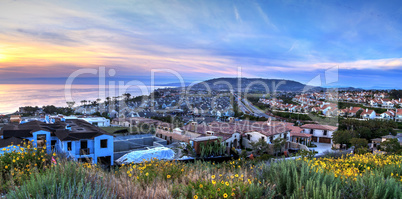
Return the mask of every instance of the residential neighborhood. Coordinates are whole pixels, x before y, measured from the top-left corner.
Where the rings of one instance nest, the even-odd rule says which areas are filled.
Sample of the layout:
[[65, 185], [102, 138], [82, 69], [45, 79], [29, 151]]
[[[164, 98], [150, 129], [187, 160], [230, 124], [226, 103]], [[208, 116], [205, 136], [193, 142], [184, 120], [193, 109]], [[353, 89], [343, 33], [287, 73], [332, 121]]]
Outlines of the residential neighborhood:
[[[400, 98], [391, 100], [387, 98], [389, 94], [385, 92], [376, 93], [364, 91], [359, 92], [338, 92], [340, 93], [327, 92], [323, 93], [319, 92], [315, 92], [295, 95], [292, 99], [293, 103], [283, 103], [283, 100], [275, 98], [266, 99], [264, 98], [260, 98], [259, 102], [268, 106], [273, 110], [286, 112], [303, 114], [312, 113], [327, 117], [338, 117], [368, 119], [376, 119], [400, 121], [400, 114], [402, 111], [402, 101]], [[339, 105], [346, 106], [345, 108], [341, 108]]]

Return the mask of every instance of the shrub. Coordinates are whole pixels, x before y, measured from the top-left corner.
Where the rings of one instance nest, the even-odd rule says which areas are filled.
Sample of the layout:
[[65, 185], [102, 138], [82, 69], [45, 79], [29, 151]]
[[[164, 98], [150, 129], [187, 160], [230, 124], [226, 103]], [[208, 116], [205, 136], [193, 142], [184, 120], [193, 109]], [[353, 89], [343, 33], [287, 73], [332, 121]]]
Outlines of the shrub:
[[49, 166], [51, 155], [46, 154], [46, 148], [40, 149], [32, 148], [32, 144], [28, 143], [20, 147], [20, 145], [16, 146], [11, 146], [2, 149], [4, 154], [0, 155], [0, 181], [5, 182], [0, 184], [0, 192], [6, 190], [15, 186], [21, 185], [31, 175], [34, 170], [42, 170]]
[[266, 161], [274, 157], [268, 154], [261, 154], [263, 155], [259, 156], [256, 158], [257, 160]]
[[287, 160], [280, 161], [272, 163], [268, 166], [264, 166], [259, 170], [257, 175], [260, 181], [265, 179], [271, 182], [275, 182], [275, 197], [298, 198], [339, 198], [340, 192], [336, 184], [338, 180], [332, 175], [326, 175], [321, 172], [311, 172], [309, 165], [303, 161]]
[[21, 186], [10, 192], [6, 198], [79, 198], [113, 198], [109, 190], [107, 190], [103, 180], [100, 176], [90, 172], [90, 169], [86, 169], [83, 165], [71, 161], [69, 162], [65, 162], [52, 167], [43, 173], [36, 172]]

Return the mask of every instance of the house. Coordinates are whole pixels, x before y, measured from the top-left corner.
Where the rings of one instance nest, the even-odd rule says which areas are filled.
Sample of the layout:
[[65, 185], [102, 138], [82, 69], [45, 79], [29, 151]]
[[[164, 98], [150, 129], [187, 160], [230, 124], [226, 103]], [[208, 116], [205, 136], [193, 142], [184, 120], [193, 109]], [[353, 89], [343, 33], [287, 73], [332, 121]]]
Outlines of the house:
[[201, 154], [201, 144], [204, 144], [212, 142], [217, 142], [219, 141], [219, 137], [215, 136], [203, 136], [201, 137], [195, 138], [190, 141], [192, 141], [194, 150], [195, 150], [196, 154]]
[[234, 119], [232, 119], [232, 121], [228, 123], [226, 122], [219, 122], [215, 121], [208, 124], [204, 123], [191, 122], [187, 125], [183, 127], [182, 126], [183, 134], [184, 135], [185, 135], [192, 138], [196, 137], [209, 136], [215, 136], [220, 138], [221, 142], [225, 144], [228, 147], [233, 147], [237, 148], [240, 147], [240, 143], [241, 135], [237, 125], [239, 124], [234, 123]]
[[340, 114], [340, 110], [337, 108], [333, 109], [332, 109], [327, 112], [327, 115], [330, 116], [338, 116]]
[[114, 136], [98, 128], [83, 120], [71, 119], [64, 122], [58, 121], [54, 123], [47, 123], [39, 121], [32, 121], [21, 124], [10, 124], [1, 129], [0, 134], [3, 144], [0, 148], [8, 147], [4, 145], [12, 141], [16, 144], [18, 142], [32, 141], [34, 147], [46, 149], [47, 153], [57, 152], [55, 153], [64, 153], [68, 157], [85, 162], [90, 162], [94, 164], [100, 163], [113, 165], [113, 154]]
[[78, 118], [78, 119], [87, 121], [89, 123], [95, 126], [102, 127], [109, 127], [110, 125], [110, 120], [103, 117], [86, 117], [84, 118]]
[[373, 107], [377, 107], [381, 105], [383, 103], [381, 101], [376, 99], [372, 99], [371, 101], [370, 99], [370, 105]]
[[353, 117], [357, 116], [357, 112], [363, 110], [361, 107], [350, 107], [348, 111], [347, 117]]
[[387, 110], [389, 111], [379, 114], [378, 118], [380, 119], [389, 120], [393, 120], [395, 116], [395, 111], [391, 110]]
[[246, 130], [248, 131], [244, 133], [243, 144], [246, 148], [251, 148], [250, 142], [257, 142], [261, 139], [265, 141], [270, 144], [272, 144], [275, 139], [282, 138], [286, 140], [287, 142], [290, 138], [290, 130], [286, 127], [288, 123], [282, 122], [275, 122], [267, 121], [269, 122], [260, 123], [262, 122], [257, 122], [253, 123], [251, 127]]
[[9, 122], [10, 120], [10, 123], [20, 123], [22, 120], [20, 115], [11, 115], [10, 118]]
[[402, 122], [402, 109], [396, 109], [395, 120], [399, 122]]
[[287, 130], [288, 129], [290, 133], [290, 137], [289, 141], [297, 143], [300, 143], [305, 145], [310, 142], [311, 142], [311, 139], [312, 135], [310, 134], [303, 133], [303, 129], [297, 126], [292, 126], [294, 125], [290, 123], [286, 125]]
[[344, 117], [346, 117], [349, 111], [349, 109], [341, 109], [339, 112], [339, 116]]
[[369, 148], [377, 149], [377, 146], [381, 145], [382, 142], [392, 139], [397, 139], [400, 145], [402, 146], [402, 134], [400, 133], [399, 132], [396, 136], [390, 135], [383, 136], [380, 138], [376, 138], [371, 140], [372, 142], [371, 147]]
[[382, 105], [382, 107], [387, 108], [393, 108], [394, 106], [394, 102], [393, 104], [392, 100], [388, 99], [381, 99]]
[[311, 134], [312, 136], [311, 138], [313, 142], [324, 143], [331, 143], [332, 145], [332, 136], [333, 132], [337, 130], [338, 127], [326, 125], [312, 124], [306, 124], [301, 126], [302, 130], [303, 128], [303, 133]]
[[[162, 128], [157, 128], [155, 134], [156, 137], [163, 139], [167, 141], [167, 145], [177, 142], [182, 142], [189, 143], [191, 138], [191, 137], [184, 135], [183, 135], [173, 132], [168, 131]], [[199, 137], [198, 135], [197, 137]]]
[[366, 108], [361, 114], [361, 117], [364, 119], [375, 119], [376, 117], [376, 112], [374, 110], [370, 110]]
[[115, 118], [112, 120], [112, 124], [115, 125], [117, 125], [123, 127], [131, 127], [131, 124], [129, 120], [126, 119], [128, 118]]
[[322, 106], [321, 109], [322, 113], [325, 115], [327, 115], [327, 111], [331, 110], [332, 109], [334, 108], [329, 104], [326, 104]]

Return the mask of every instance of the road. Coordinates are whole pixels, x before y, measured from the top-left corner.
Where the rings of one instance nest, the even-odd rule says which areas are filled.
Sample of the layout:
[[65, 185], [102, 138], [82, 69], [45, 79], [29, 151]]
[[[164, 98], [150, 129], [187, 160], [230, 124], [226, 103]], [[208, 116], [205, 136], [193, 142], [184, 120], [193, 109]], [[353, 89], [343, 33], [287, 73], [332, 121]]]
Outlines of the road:
[[244, 99], [240, 99], [237, 94], [234, 94], [234, 96], [238, 104], [241, 111], [247, 114], [252, 115], [258, 117], [264, 117], [268, 119], [269, 118], [271, 118], [272, 117], [266, 114], [262, 111], [249, 102], [248, 100]]
[[269, 118], [272, 116], [269, 116], [259, 109], [249, 102], [248, 100], [244, 99], [242, 100], [244, 104], [250, 108], [255, 116]]
[[240, 110], [244, 113], [249, 114], [253, 113], [252, 112], [248, 107], [243, 104], [242, 100], [239, 100], [241, 99], [237, 96], [239, 95], [233, 94], [235, 99], [236, 99], [237, 102]]

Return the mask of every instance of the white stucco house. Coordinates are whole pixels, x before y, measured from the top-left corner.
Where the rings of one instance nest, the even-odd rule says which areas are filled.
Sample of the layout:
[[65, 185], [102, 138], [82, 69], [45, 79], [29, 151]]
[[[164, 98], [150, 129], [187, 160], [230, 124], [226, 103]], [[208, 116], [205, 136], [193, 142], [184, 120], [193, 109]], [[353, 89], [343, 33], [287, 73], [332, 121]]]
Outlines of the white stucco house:
[[395, 116], [395, 112], [392, 110], [387, 110], [389, 111], [379, 114], [380, 115], [376, 118], [380, 119], [387, 120], [393, 120]]
[[251, 143], [253, 142], [257, 142], [261, 139], [265, 141], [270, 144], [273, 144], [273, 141], [278, 138], [282, 138], [288, 141], [289, 141], [290, 137], [290, 133], [289, 129], [286, 128], [286, 125], [280, 126], [270, 126], [270, 127], [266, 129], [258, 130], [251, 131], [244, 133], [243, 141], [243, 145], [247, 148], [251, 148]]
[[326, 125], [312, 124], [306, 124], [301, 126], [302, 130], [303, 128], [303, 133], [307, 133], [312, 135], [311, 139], [312, 139], [313, 142], [324, 143], [328, 143], [332, 144], [332, 136], [333, 132], [337, 130], [338, 127]]
[[401, 122], [402, 120], [402, 109], [397, 109], [396, 111], [395, 120]]
[[83, 120], [95, 126], [102, 127], [109, 127], [110, 125], [110, 120], [103, 117], [89, 117], [85, 118], [79, 118], [77, 119]]
[[361, 115], [361, 118], [366, 119], [375, 119], [376, 117], [376, 112], [373, 110], [366, 109], [361, 113], [360, 117]]

